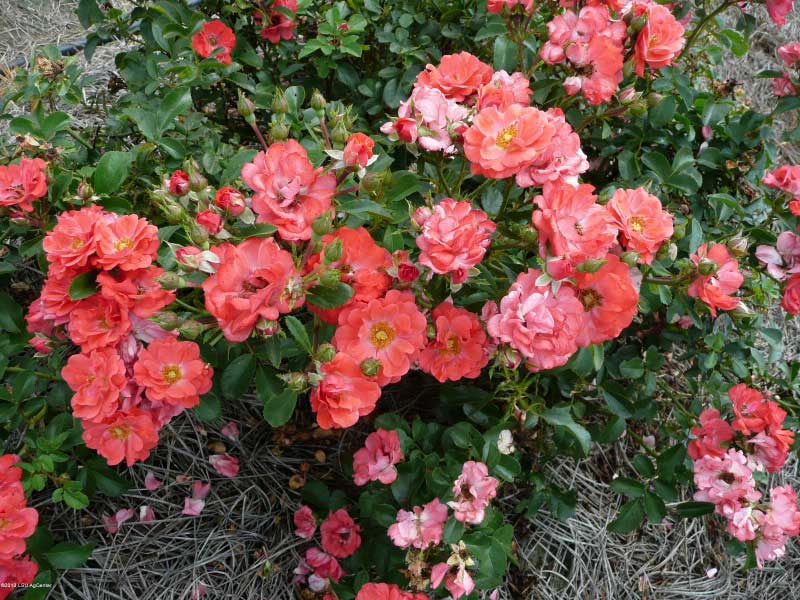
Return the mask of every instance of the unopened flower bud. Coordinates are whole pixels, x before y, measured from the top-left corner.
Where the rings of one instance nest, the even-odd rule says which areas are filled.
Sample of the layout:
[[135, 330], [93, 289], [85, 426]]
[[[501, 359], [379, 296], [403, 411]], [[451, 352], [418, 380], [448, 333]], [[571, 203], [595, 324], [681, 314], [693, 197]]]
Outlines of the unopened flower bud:
[[660, 103], [664, 96], [656, 92], [652, 92], [646, 96], [646, 101], [649, 107], [653, 107]]
[[341, 281], [341, 272], [337, 269], [328, 269], [321, 273], [320, 278], [320, 285], [324, 286], [329, 287], [333, 286]]
[[280, 323], [276, 320], [268, 320], [261, 318], [256, 324], [255, 328], [259, 335], [266, 337], [270, 337], [276, 334], [280, 331]]
[[740, 301], [734, 309], [730, 312], [731, 316], [735, 319], [742, 320], [748, 320], [754, 316], [753, 312], [744, 302]]
[[312, 230], [316, 235], [321, 236], [331, 232], [334, 229], [332, 224], [334, 215], [332, 211], [327, 211], [315, 219], [312, 223]]
[[278, 376], [286, 382], [288, 388], [295, 393], [303, 393], [308, 387], [308, 379], [306, 373], [295, 372], [285, 374]]
[[77, 193], [78, 197], [85, 201], [89, 201], [93, 197], [94, 191], [92, 187], [89, 183], [85, 181], [81, 181], [77, 189]]
[[372, 377], [377, 375], [381, 367], [381, 362], [377, 359], [370, 358], [363, 361], [360, 366], [363, 374], [369, 377]]
[[673, 226], [673, 234], [671, 239], [675, 241], [681, 241], [685, 236], [686, 232], [687, 222], [683, 221], [684, 222], [675, 222]]
[[240, 93], [237, 104], [237, 109], [240, 115], [250, 124], [255, 123], [255, 106], [253, 102], [243, 94]]
[[192, 319], [184, 320], [178, 330], [181, 336], [191, 340], [197, 339], [206, 328], [202, 323]]
[[435, 339], [437, 335], [436, 327], [432, 324], [428, 324], [426, 330], [426, 334], [428, 339]]
[[169, 271], [165, 271], [156, 279], [160, 284], [163, 289], [168, 290], [174, 290], [182, 287], [183, 281], [181, 277], [177, 273]]
[[338, 123], [334, 128], [331, 137], [332, 141], [336, 144], [340, 145], [344, 145], [347, 141], [349, 137], [349, 133], [343, 123]]
[[290, 111], [290, 106], [282, 89], [276, 88], [271, 105], [272, 113], [281, 114], [286, 114]]
[[392, 177], [391, 171], [387, 170], [376, 172], [368, 171], [361, 180], [359, 186], [360, 191], [369, 194], [378, 194], [391, 183]]
[[324, 264], [331, 264], [337, 261], [341, 258], [343, 250], [343, 244], [341, 239], [336, 239], [331, 243], [326, 246], [324, 250]]
[[607, 260], [600, 258], [592, 258], [586, 260], [578, 265], [577, 264], [576, 270], [580, 272], [591, 273], [595, 273], [606, 264]]
[[336, 349], [332, 344], [328, 343], [323, 343], [318, 347], [316, 355], [316, 359], [321, 362], [330, 362], [334, 357], [336, 353]]
[[500, 365], [509, 369], [515, 369], [522, 363], [522, 356], [518, 351], [508, 346], [504, 346], [497, 352], [497, 361]]
[[176, 313], [169, 311], [161, 311], [152, 316], [151, 320], [164, 329], [168, 330], [172, 330], [176, 328], [181, 324], [181, 320]]
[[627, 251], [622, 254], [620, 258], [622, 262], [630, 267], [634, 267], [639, 259], [640, 255], [637, 251]]
[[627, 29], [628, 35], [632, 37], [636, 36], [642, 29], [645, 25], [647, 21], [647, 15], [640, 15], [631, 19], [630, 23]]
[[324, 113], [327, 106], [327, 103], [324, 97], [319, 90], [315, 89], [313, 93], [311, 98], [310, 103], [311, 108], [315, 110], [318, 116], [322, 117]]
[[716, 274], [720, 266], [714, 260], [707, 258], [702, 258], [699, 262], [698, 267], [698, 271], [701, 275], [708, 276]]
[[733, 255], [738, 257], [743, 256], [747, 253], [749, 242], [748, 238], [740, 233], [731, 238], [726, 244]]
[[270, 127], [270, 134], [273, 140], [280, 142], [288, 139], [290, 132], [290, 127], [282, 120], [278, 121], [273, 121]]
[[618, 98], [621, 104], [630, 104], [636, 100], [640, 95], [634, 87], [629, 87], [622, 90], [618, 93]]
[[189, 179], [189, 184], [192, 191], [198, 192], [205, 189], [207, 187], [208, 183], [207, 179], [199, 172], [192, 172]]
[[190, 239], [194, 244], [203, 245], [207, 243], [209, 237], [209, 233], [206, 229], [195, 222], [192, 222], [189, 228], [188, 234]]

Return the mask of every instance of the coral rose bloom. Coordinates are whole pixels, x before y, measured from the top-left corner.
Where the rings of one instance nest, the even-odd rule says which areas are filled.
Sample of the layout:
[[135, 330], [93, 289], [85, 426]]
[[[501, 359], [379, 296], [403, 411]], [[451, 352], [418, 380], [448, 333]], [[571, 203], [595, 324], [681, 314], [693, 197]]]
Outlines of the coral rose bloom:
[[395, 465], [405, 458], [401, 449], [399, 436], [395, 430], [378, 429], [366, 437], [365, 445], [354, 454], [353, 459], [354, 482], [360, 486], [364, 485], [369, 481], [378, 481], [387, 485], [395, 481], [397, 474]]
[[360, 589], [354, 600], [428, 600], [428, 596], [423, 593], [414, 593], [402, 591], [397, 585], [384, 583], [366, 583]]
[[476, 106], [479, 111], [491, 106], [502, 110], [513, 104], [529, 105], [532, 92], [529, 86], [529, 81], [522, 73], [516, 72], [510, 75], [504, 69], [494, 73], [490, 82], [480, 88], [478, 94], [478, 98]]
[[362, 133], [354, 133], [349, 136], [343, 152], [343, 161], [346, 167], [358, 167], [365, 168], [368, 164], [373, 155], [373, 150], [375, 142], [368, 136]]
[[35, 508], [30, 508], [17, 504], [11, 504], [0, 507], [0, 557], [11, 557], [26, 552], [25, 539], [32, 535], [38, 522], [38, 513]]
[[109, 270], [116, 268], [126, 271], [145, 268], [151, 265], [157, 254], [159, 246], [158, 229], [146, 220], [135, 215], [125, 215], [116, 217], [109, 217], [99, 220], [94, 230], [96, 245], [97, 256], [94, 260], [95, 264], [102, 269]]
[[32, 583], [38, 571], [38, 565], [34, 562], [27, 558], [4, 558], [0, 557], [0, 600], [4, 600], [13, 592], [16, 587], [21, 587], [26, 586]]
[[81, 268], [86, 266], [95, 251], [95, 239], [94, 234], [95, 224], [102, 218], [103, 212], [97, 205], [76, 210], [63, 212], [58, 216], [56, 226], [45, 237], [43, 241], [43, 248], [47, 255], [47, 260], [51, 263], [51, 267], [57, 265], [63, 268]]
[[212, 385], [213, 369], [201, 359], [198, 345], [190, 341], [178, 341], [171, 336], [153, 341], [146, 349], [140, 352], [134, 367], [134, 378], [138, 384], [145, 388], [148, 399], [189, 408], [199, 404], [199, 396], [209, 391]]
[[646, 264], [651, 264], [655, 254], [664, 242], [673, 235], [673, 218], [669, 213], [663, 210], [660, 200], [655, 196], [649, 193], [643, 188], [631, 189], [618, 189], [607, 205], [620, 231], [622, 243], [626, 250], [639, 252], [639, 262]]
[[47, 194], [47, 182], [46, 175], [47, 163], [39, 158], [32, 159], [22, 158], [19, 164], [0, 165], [0, 206], [15, 206], [24, 211], [29, 212], [33, 210], [32, 202], [43, 197]]
[[562, 181], [577, 187], [578, 176], [589, 169], [589, 163], [581, 147], [580, 137], [566, 120], [563, 111], [558, 108], [551, 108], [545, 113], [550, 123], [554, 128], [554, 134], [549, 147], [549, 151], [540, 156], [533, 162], [524, 166], [516, 175], [515, 180], [517, 185], [521, 187], [541, 186], [548, 182]]
[[339, 558], [345, 558], [353, 554], [361, 544], [360, 528], [350, 516], [345, 509], [340, 509], [329, 514], [320, 527], [322, 546], [323, 550], [330, 555]]
[[81, 302], [71, 313], [68, 328], [70, 338], [73, 342], [81, 347], [82, 351], [87, 352], [101, 347], [114, 345], [131, 332], [131, 324], [127, 308], [113, 301], [96, 294]]
[[323, 364], [320, 370], [323, 378], [318, 387], [313, 389], [310, 396], [312, 410], [317, 414], [317, 421], [322, 429], [342, 428], [354, 425], [360, 417], [369, 414], [374, 409], [381, 392], [380, 386], [372, 379], [364, 375], [358, 362], [346, 353], [338, 352], [332, 361]]
[[704, 409], [699, 416], [699, 426], [692, 428], [691, 433], [694, 438], [688, 443], [688, 454], [694, 461], [707, 456], [723, 457], [727, 449], [722, 446], [734, 438], [734, 430], [728, 422], [720, 417], [718, 409]]
[[336, 269], [341, 273], [341, 281], [351, 286], [354, 292], [353, 296], [342, 306], [332, 309], [321, 309], [309, 303], [311, 310], [327, 323], [337, 324], [339, 314], [347, 307], [357, 303], [367, 302], [382, 297], [391, 284], [391, 279], [386, 270], [393, 266], [391, 254], [384, 248], [376, 244], [368, 231], [364, 227], [354, 228], [343, 227], [322, 237], [323, 250], [309, 258], [306, 264], [306, 273], [310, 272], [319, 267], [323, 257], [324, 249], [338, 240], [342, 242], [342, 252], [339, 259], [329, 264], [327, 268]]
[[192, 36], [192, 47], [198, 55], [206, 59], [219, 49], [223, 50], [214, 57], [223, 64], [230, 64], [232, 61], [231, 53], [235, 47], [236, 43], [236, 37], [232, 29], [220, 20], [213, 20], [202, 25], [202, 29], [197, 33]]
[[242, 169], [242, 180], [256, 192], [252, 202], [252, 208], [258, 215], [258, 222], [267, 222], [276, 226], [281, 237], [287, 240], [309, 240], [312, 234], [311, 223], [330, 208], [336, 185], [336, 177], [332, 174], [322, 175], [322, 168], [316, 169], [309, 160], [306, 150], [295, 140], [288, 140], [284, 143], [274, 143], [266, 152], [259, 152], [251, 163], [245, 164]]
[[678, 22], [667, 7], [659, 4], [651, 3], [647, 5], [647, 21], [637, 38], [635, 48], [636, 74], [641, 78], [644, 74], [645, 64], [652, 69], [659, 69], [671, 65], [673, 61], [680, 53], [685, 42], [683, 26]]
[[501, 111], [493, 107], [482, 110], [474, 119], [471, 126], [464, 132], [464, 152], [471, 165], [471, 173], [483, 175], [490, 178], [504, 178], [515, 174], [525, 165], [533, 162], [550, 151], [551, 142], [556, 131], [546, 113], [533, 107], [514, 104]]
[[75, 393], [71, 401], [74, 416], [83, 420], [100, 421], [111, 416], [118, 409], [120, 393], [127, 383], [126, 370], [125, 365], [116, 350], [107, 346], [85, 354], [75, 354], [70, 357], [61, 372], [63, 379]]
[[498, 14], [502, 12], [503, 8], [507, 8], [509, 11], [514, 9], [516, 6], [520, 6], [526, 12], [531, 12], [533, 9], [533, 0], [487, 0], [487, 10], [489, 13]]
[[565, 261], [574, 267], [588, 259], [603, 257], [616, 242], [617, 230], [613, 218], [606, 207], [597, 203], [597, 196], [593, 195], [594, 187], [589, 184], [581, 184], [576, 188], [568, 184], [559, 182], [554, 184], [545, 184], [542, 195], [537, 196], [533, 199], [540, 209], [533, 212], [532, 221], [539, 234], [540, 253], [544, 257], [551, 256]]
[[368, 359], [377, 359], [381, 364], [378, 381], [383, 383], [406, 374], [425, 344], [427, 323], [425, 316], [419, 311], [413, 293], [390, 290], [384, 298], [373, 300], [362, 306], [353, 305], [341, 313], [337, 330], [333, 338], [333, 345], [341, 352], [345, 352], [354, 358], [359, 364]]
[[792, 275], [785, 285], [781, 302], [781, 306], [788, 314], [795, 315], [800, 313], [800, 272]]
[[556, 293], [550, 286], [537, 286], [536, 281], [542, 273], [534, 268], [518, 275], [517, 279], [501, 302], [499, 313], [490, 317], [487, 323], [488, 332], [496, 342], [508, 344], [527, 359], [529, 370], [536, 371], [562, 366], [578, 348], [577, 341], [583, 322], [584, 307], [576, 296], [575, 291], [567, 286], [561, 286]]
[[430, 216], [425, 215], [420, 221], [421, 231], [415, 242], [421, 251], [419, 262], [439, 274], [450, 274], [455, 283], [463, 283], [467, 279], [468, 271], [482, 260], [489, 245], [491, 237], [497, 226], [489, 219], [484, 211], [473, 209], [471, 203], [467, 201], [458, 202], [450, 198], [444, 198], [434, 207]]
[[456, 381], [462, 378], [475, 378], [479, 376], [483, 367], [488, 363], [488, 354], [486, 350], [486, 335], [476, 315], [466, 309], [455, 307], [451, 301], [445, 301], [435, 308], [431, 314], [436, 330], [436, 337], [427, 344], [420, 354], [418, 361], [421, 369], [430, 374], [443, 383], [448, 380]]
[[477, 92], [481, 86], [489, 83], [493, 75], [493, 69], [468, 52], [443, 56], [438, 67], [428, 63], [425, 70], [418, 75], [415, 87], [426, 87], [438, 89], [448, 98], [457, 102], [462, 102]]
[[283, 249], [271, 238], [249, 238], [237, 246], [225, 243], [215, 247], [213, 251], [221, 260], [216, 273], [203, 282], [206, 309], [218, 320], [226, 339], [240, 343], [248, 338], [259, 319], [276, 320], [280, 315], [302, 305], [304, 301], [302, 283], [291, 254]]
[[621, 262], [617, 256], [608, 254], [604, 265], [594, 273], [579, 272], [575, 274], [578, 298], [584, 307], [583, 326], [580, 331], [577, 342], [579, 346], [587, 346], [616, 338], [632, 321], [636, 313], [639, 294], [631, 279], [629, 267]]
[[108, 464], [112, 466], [118, 464], [124, 460], [129, 467], [135, 463], [147, 459], [151, 450], [158, 444], [158, 432], [151, 416], [145, 411], [138, 409], [131, 409], [126, 411], [120, 411], [108, 419], [98, 423], [83, 422], [84, 433], [82, 437], [87, 446], [96, 451], [107, 460]]
[[294, 20], [290, 18], [276, 8], [283, 8], [295, 14], [298, 9], [298, 4], [297, 0], [275, 0], [268, 15], [270, 24], [262, 29], [260, 34], [262, 38], [267, 39], [270, 43], [275, 44], [279, 43], [281, 39], [288, 40], [293, 38], [295, 25]]
[[738, 261], [731, 256], [725, 244], [714, 244], [709, 249], [707, 244], [703, 244], [698, 249], [696, 254], [692, 254], [691, 258], [695, 265], [699, 265], [702, 259], [708, 259], [716, 263], [718, 268], [714, 275], [699, 275], [689, 286], [687, 292], [690, 297], [698, 298], [708, 305], [713, 316], [717, 315], [717, 309], [726, 310], [732, 310], [738, 305], [739, 299], [730, 295], [739, 289], [745, 279], [739, 270]]
[[100, 286], [102, 295], [107, 298], [127, 307], [130, 312], [143, 319], [149, 318], [157, 312], [174, 301], [176, 292], [163, 289], [157, 278], [164, 273], [163, 268], [152, 266], [148, 268], [132, 271], [121, 271], [114, 274], [107, 272], [100, 272], [97, 277], [97, 282]]

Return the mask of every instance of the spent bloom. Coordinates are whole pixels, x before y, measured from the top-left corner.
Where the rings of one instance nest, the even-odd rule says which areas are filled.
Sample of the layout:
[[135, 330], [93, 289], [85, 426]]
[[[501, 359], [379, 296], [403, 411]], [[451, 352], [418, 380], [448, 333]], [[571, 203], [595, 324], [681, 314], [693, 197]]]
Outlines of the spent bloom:
[[497, 494], [498, 480], [488, 475], [488, 467], [482, 462], [468, 461], [463, 465], [461, 474], [454, 483], [453, 490], [454, 500], [447, 504], [453, 509], [455, 519], [462, 522], [474, 524], [479, 524], [483, 521], [486, 509], [491, 501]]
[[355, 552], [361, 544], [360, 528], [344, 508], [330, 513], [320, 526], [320, 530], [323, 550], [327, 553], [338, 558], [346, 558]]
[[295, 528], [295, 534], [302, 538], [307, 540], [312, 538], [316, 530], [316, 519], [310, 507], [306, 505], [303, 505], [296, 510], [293, 516], [293, 521]]
[[378, 481], [387, 485], [395, 481], [397, 474], [396, 466], [404, 457], [400, 445], [399, 435], [393, 430], [379, 429], [367, 436], [364, 446], [355, 453], [353, 457], [354, 482], [361, 487], [370, 481]]
[[388, 528], [388, 535], [395, 546], [405, 549], [411, 547], [422, 550], [434, 545], [441, 543], [442, 534], [448, 511], [447, 506], [436, 498], [422, 507], [416, 505], [412, 511], [399, 510], [396, 522]]

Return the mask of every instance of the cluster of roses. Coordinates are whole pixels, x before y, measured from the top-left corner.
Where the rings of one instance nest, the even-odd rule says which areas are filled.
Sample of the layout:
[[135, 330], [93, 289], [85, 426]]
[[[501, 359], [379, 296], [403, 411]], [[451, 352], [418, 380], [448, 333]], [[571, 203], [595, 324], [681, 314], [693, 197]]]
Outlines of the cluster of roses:
[[689, 442], [688, 453], [694, 461], [694, 480], [697, 490], [694, 496], [695, 500], [714, 503], [716, 512], [727, 519], [729, 533], [742, 542], [754, 542], [756, 559], [760, 569], [766, 560], [772, 560], [783, 556], [787, 537], [800, 534], [800, 513], [798, 509], [796, 492], [789, 486], [771, 487], [769, 503], [762, 501], [762, 493], [756, 489], [755, 473], [759, 471], [776, 472], [783, 466], [794, 438], [794, 432], [782, 428], [787, 413], [774, 401], [766, 400], [761, 392], [741, 383], [730, 388], [728, 392], [734, 415], [732, 422], [721, 417], [718, 409], [705, 409], [699, 417], [700, 425], [692, 429], [693, 439]]
[[0, 165], [0, 207], [12, 207], [12, 217], [17, 209], [28, 213], [33, 210], [33, 201], [44, 197], [47, 193], [47, 163], [38, 157], [33, 159], [23, 158], [16, 164]]
[[[462, 473], [453, 484], [453, 500], [446, 504], [435, 498], [423, 506], [416, 506], [410, 511], [399, 509], [396, 522], [388, 528], [387, 535], [397, 547], [408, 550], [406, 558], [417, 589], [438, 587], [443, 584], [454, 599], [471, 593], [476, 586], [467, 568], [475, 565], [462, 541], [454, 545], [443, 556], [441, 547], [444, 526], [448, 516], [448, 506], [452, 509], [455, 520], [466, 524], [479, 525], [484, 519], [489, 502], [497, 495], [498, 480], [490, 476], [485, 464], [468, 460], [462, 467]], [[357, 550], [361, 543], [360, 528], [343, 508], [329, 514], [320, 526], [322, 549], [311, 547], [295, 571], [297, 583], [307, 583], [312, 591], [321, 592], [328, 588], [330, 580], [336, 582], [345, 574], [336, 558], [345, 558]], [[380, 429], [367, 436], [364, 447], [356, 452], [353, 459], [354, 481], [359, 487], [375, 480], [388, 486], [397, 478], [396, 465], [404, 458], [397, 432]], [[398, 598], [413, 600], [428, 597], [423, 594], [416, 595], [382, 584], [366, 584], [357, 597], [366, 600], [382, 600], [387, 593], [398, 594]], [[315, 534], [317, 522], [309, 506], [302, 506], [295, 512], [294, 521], [297, 535], [309, 541]], [[430, 559], [438, 555], [444, 559], [431, 566]]]
[[[568, 9], [547, 24], [549, 38], [540, 51], [541, 60], [551, 65], [568, 63], [577, 71], [585, 74], [568, 76], [564, 81], [564, 89], [569, 96], [581, 93], [591, 104], [598, 105], [611, 99], [623, 78], [623, 71], [626, 58], [626, 42], [630, 41], [636, 73], [639, 77], [644, 76], [645, 68], [658, 69], [671, 65], [684, 46], [684, 28], [667, 6], [645, 0], [628, 4], [612, 0], [606, 3], [591, 3], [578, 11]], [[628, 31], [637, 31], [630, 39]]]
[[[766, 267], [768, 273], [778, 281], [785, 281], [781, 305], [786, 312], [793, 315], [800, 313], [800, 236], [790, 231], [785, 231], [778, 235], [776, 246], [761, 245], [756, 248], [756, 256]], [[786, 165], [766, 173], [762, 181], [766, 186], [781, 191], [789, 198], [788, 207], [791, 213], [796, 216], [800, 216], [800, 166]]]
[[48, 276], [39, 298], [32, 304], [26, 317], [29, 331], [36, 334], [41, 349], [48, 350], [52, 335], [62, 339], [66, 334], [82, 351], [70, 357], [62, 371], [62, 377], [75, 393], [71, 400], [73, 415], [82, 420], [84, 441], [114, 465], [125, 459], [128, 465], [146, 458], [157, 443], [159, 430], [177, 414], [198, 404], [200, 395], [211, 389], [213, 371], [200, 357], [199, 347], [195, 343], [176, 340], [177, 333], [168, 331], [149, 319], [175, 300], [174, 292], [164, 290], [158, 280], [165, 271], [154, 264], [159, 246], [158, 230], [146, 220], [135, 215], [119, 215], [107, 212], [96, 205], [60, 213], [56, 224], [42, 242], [49, 264]]
[[[261, 27], [260, 36], [273, 44], [277, 44], [282, 40], [288, 40], [294, 38], [295, 28], [295, 21], [292, 15], [298, 11], [298, 0], [273, 0], [268, 8], [258, 7], [253, 14], [253, 19], [256, 25]], [[200, 30], [192, 36], [191, 41], [192, 48], [200, 57], [205, 58], [212, 56], [223, 64], [232, 64], [232, 53], [236, 45], [236, 37], [234, 31], [221, 20], [216, 19], [203, 23]]]
[[31, 584], [38, 570], [38, 565], [24, 556], [26, 548], [25, 539], [32, 536], [38, 523], [38, 513], [36, 509], [26, 506], [26, 499], [21, 481], [22, 471], [16, 464], [19, 460], [18, 456], [7, 454], [0, 456], [0, 600], [7, 598], [16, 587]]

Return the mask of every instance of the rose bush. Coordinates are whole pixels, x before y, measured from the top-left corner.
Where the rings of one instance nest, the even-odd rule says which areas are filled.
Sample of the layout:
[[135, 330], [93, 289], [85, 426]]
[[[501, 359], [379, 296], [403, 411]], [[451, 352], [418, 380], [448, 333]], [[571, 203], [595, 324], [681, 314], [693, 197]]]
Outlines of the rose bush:
[[[625, 499], [609, 530], [622, 535], [669, 519], [703, 516], [727, 527], [726, 547], [750, 569], [785, 555], [787, 539], [800, 533], [796, 491], [770, 483], [796, 445], [798, 364], [781, 360], [782, 338], [768, 312], [779, 305], [791, 316], [800, 311], [797, 237], [800, 166], [781, 164], [778, 143], [797, 141], [798, 128], [776, 135], [776, 118], [798, 107], [795, 44], [779, 50], [788, 72], [767, 72], [780, 99], [770, 114], [760, 114], [714, 74], [722, 52], [745, 53], [754, 21], [745, 7], [654, 3], [400, 2], [212, 1], [191, 8], [176, 0], [140, 4], [129, 14], [95, 0], [82, 0], [77, 15], [90, 28], [85, 55], [114, 35], [129, 42], [116, 56], [109, 102], [93, 106], [98, 123], [81, 128], [70, 118], [69, 107], [87, 102], [78, 62], [45, 48], [34, 64], [8, 78], [1, 101], [10, 134], [0, 142], [0, 200], [3, 234], [0, 367], [8, 383], [0, 391], [4, 455], [0, 462], [0, 579], [10, 586], [53, 580], [56, 570], [81, 565], [93, 548], [54, 541], [26, 497], [45, 495], [80, 511], [96, 493], [123, 496], [129, 487], [122, 467], [146, 462], [164, 426], [188, 408], [209, 423], [223, 423], [227, 400], [255, 392], [268, 425], [364, 432], [364, 444], [346, 448], [350, 473], [335, 483], [301, 477], [295, 531], [305, 542], [294, 574], [304, 597], [370, 600], [491, 595], [515, 563], [513, 514], [532, 519], [543, 506], [560, 519], [573, 516], [576, 495], [547, 481], [544, 467], [560, 456], [581, 457], [628, 434], [640, 449], [608, 484]], [[182, 514], [201, 515], [210, 484], [195, 480]], [[219, 452], [208, 459], [220, 477], [238, 477], [238, 457]], [[769, 13], [780, 25], [792, 6], [767, 1]], [[115, 531], [135, 513], [124, 508], [104, 524]], [[728, 8], [739, 13], [735, 28], [724, 28], [716, 18]], [[152, 509], [143, 505], [139, 520], [153, 521]], [[235, 423], [221, 431], [235, 440]]]

